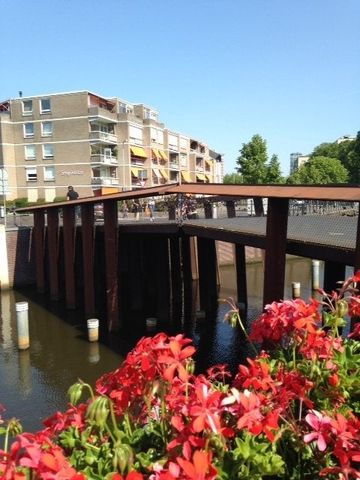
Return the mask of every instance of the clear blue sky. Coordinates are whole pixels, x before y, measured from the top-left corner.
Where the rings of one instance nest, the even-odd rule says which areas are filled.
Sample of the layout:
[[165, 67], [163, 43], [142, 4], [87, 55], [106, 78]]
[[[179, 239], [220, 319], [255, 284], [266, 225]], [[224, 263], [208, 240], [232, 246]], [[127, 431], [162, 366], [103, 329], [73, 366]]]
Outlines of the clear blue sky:
[[28, 0], [0, 0], [1, 32], [0, 52], [1, 56], [0, 100], [17, 97], [19, 89], [26, 96], [65, 91], [90, 90], [104, 96], [117, 96], [132, 102], [148, 104], [159, 111], [161, 119], [170, 129], [195, 136], [225, 155], [225, 172], [233, 172], [240, 147], [257, 132], [267, 140], [269, 154], [278, 153], [284, 174], [288, 173], [290, 152], [308, 153], [319, 143], [334, 140], [344, 134], [355, 134], [360, 128], [360, 0], [64, 0], [60, 1]]

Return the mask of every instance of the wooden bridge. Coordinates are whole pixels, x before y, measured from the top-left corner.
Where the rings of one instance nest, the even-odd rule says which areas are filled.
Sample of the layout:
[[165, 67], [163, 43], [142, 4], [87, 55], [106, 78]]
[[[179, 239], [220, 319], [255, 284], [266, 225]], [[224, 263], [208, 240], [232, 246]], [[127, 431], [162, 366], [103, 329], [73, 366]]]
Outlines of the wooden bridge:
[[[64, 296], [67, 308], [74, 308], [81, 303], [88, 318], [96, 314], [99, 298], [103, 298], [106, 305], [108, 331], [116, 331], [121, 325], [121, 302], [149, 304], [150, 310], [166, 317], [170, 308], [179, 310], [181, 302], [189, 298], [192, 280], [199, 275], [200, 308], [207, 311], [217, 303], [217, 266], [215, 240], [221, 240], [235, 244], [238, 300], [247, 304], [245, 253], [245, 245], [264, 249], [264, 304], [283, 298], [286, 253], [325, 261], [324, 289], [334, 289], [338, 280], [344, 279], [346, 264], [360, 269], [360, 230], [358, 216], [303, 216], [289, 217], [289, 200], [347, 201], [358, 208], [360, 200], [360, 188], [356, 186], [289, 186], [261, 185], [173, 184], [169, 185], [82, 199], [75, 201], [33, 206], [17, 212], [34, 212], [33, 239], [36, 263], [36, 283], [38, 291], [49, 295], [54, 301]], [[118, 201], [170, 195], [181, 204], [185, 195], [205, 196], [205, 219], [191, 220], [176, 218], [174, 210], [170, 209], [170, 219], [141, 222], [118, 220]], [[234, 201], [238, 198], [268, 198], [267, 217], [235, 217]], [[220, 198], [226, 202], [228, 219], [212, 219], [211, 202]], [[95, 223], [94, 204], [103, 203], [104, 222], [101, 226]], [[77, 224], [75, 207], [81, 208], [81, 224]], [[82, 298], [76, 296], [80, 290]]]

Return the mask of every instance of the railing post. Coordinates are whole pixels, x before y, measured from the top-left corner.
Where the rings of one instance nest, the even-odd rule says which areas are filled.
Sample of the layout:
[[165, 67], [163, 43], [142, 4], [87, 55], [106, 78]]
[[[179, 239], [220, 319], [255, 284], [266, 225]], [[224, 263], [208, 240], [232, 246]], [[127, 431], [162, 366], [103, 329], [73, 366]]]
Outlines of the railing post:
[[236, 217], [235, 204], [235, 202], [233, 201], [226, 201], [226, 205], [227, 213], [228, 218], [232, 218]]
[[59, 239], [59, 215], [58, 208], [49, 208], [47, 211], [47, 231], [48, 249], [49, 273], [50, 295], [51, 300], [59, 300], [59, 286], [58, 263], [58, 257], [59, 247], [58, 243]]
[[106, 279], [106, 292], [107, 314], [107, 321], [108, 331], [116, 331], [119, 327], [119, 315], [118, 292], [118, 223], [117, 200], [104, 202], [104, 234], [105, 256], [105, 265], [106, 269], [105, 273]]
[[81, 228], [83, 263], [84, 300], [84, 310], [86, 317], [92, 317], [95, 313], [95, 297], [94, 274], [94, 244], [95, 240], [94, 217], [94, 204], [85, 204], [81, 206]]
[[34, 227], [33, 231], [34, 235], [35, 257], [36, 265], [36, 280], [37, 290], [40, 294], [45, 292], [45, 280], [44, 257], [44, 237], [45, 227], [44, 210], [35, 210], [34, 215]]
[[285, 278], [286, 254], [288, 212], [289, 200], [278, 198], [268, 198], [268, 205], [266, 235], [266, 245], [265, 256], [263, 306], [274, 301], [278, 301], [283, 299]]
[[75, 276], [74, 267], [75, 245], [75, 210], [73, 205], [63, 207], [63, 234], [64, 256], [65, 278], [65, 293], [66, 305], [68, 309], [73, 309], [76, 307], [75, 294]]

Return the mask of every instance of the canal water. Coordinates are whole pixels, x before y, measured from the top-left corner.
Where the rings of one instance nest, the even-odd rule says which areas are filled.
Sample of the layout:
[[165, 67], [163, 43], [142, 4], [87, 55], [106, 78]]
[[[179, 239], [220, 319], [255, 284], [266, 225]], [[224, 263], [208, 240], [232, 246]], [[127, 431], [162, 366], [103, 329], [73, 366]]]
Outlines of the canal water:
[[[142, 335], [151, 334], [144, 329], [122, 337], [101, 338], [101, 342], [91, 344], [87, 339], [82, 312], [77, 311], [69, 312], [58, 307], [29, 291], [1, 292], [0, 347], [0, 402], [6, 409], [4, 416], [9, 418], [14, 416], [19, 419], [26, 431], [35, 431], [42, 428], [42, 420], [59, 410], [65, 410], [68, 402], [67, 390], [78, 378], [93, 385], [98, 377], [104, 373], [117, 368], [128, 351]], [[232, 328], [223, 319], [230, 307], [227, 302], [220, 302], [213, 322], [196, 314], [190, 323], [185, 318], [183, 323], [185, 333], [192, 338], [198, 350], [196, 359], [198, 371], [202, 371], [214, 363], [228, 363], [233, 370], [237, 369], [237, 364], [248, 356], [250, 352], [240, 331]], [[301, 282], [303, 299], [311, 296], [311, 260], [297, 258], [292, 258], [287, 261], [285, 298], [291, 298], [291, 282], [296, 281]], [[263, 266], [261, 262], [251, 264], [247, 266], [249, 305], [247, 317], [244, 321], [250, 323], [261, 311], [263, 276]], [[20, 301], [27, 301], [29, 305], [30, 348], [25, 351], [18, 351], [17, 341], [15, 303]], [[232, 266], [220, 267], [221, 288], [219, 298], [224, 299], [235, 298], [235, 272]]]

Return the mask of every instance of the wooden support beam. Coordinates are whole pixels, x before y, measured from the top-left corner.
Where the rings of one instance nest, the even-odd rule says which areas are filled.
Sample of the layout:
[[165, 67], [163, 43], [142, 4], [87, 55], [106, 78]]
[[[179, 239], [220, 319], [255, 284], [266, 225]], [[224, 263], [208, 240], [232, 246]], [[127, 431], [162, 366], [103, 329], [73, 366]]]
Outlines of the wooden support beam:
[[171, 286], [171, 302], [173, 318], [176, 319], [180, 319], [182, 310], [182, 293], [183, 289], [182, 284], [181, 259], [180, 252], [180, 243], [181, 239], [178, 237], [171, 237], [169, 241], [170, 249], [170, 264]]
[[107, 323], [108, 331], [116, 331], [120, 328], [119, 314], [118, 291], [118, 221], [117, 200], [109, 201], [103, 203], [104, 213], [104, 235], [105, 257], [106, 296], [107, 310]]
[[226, 201], [226, 205], [227, 213], [228, 218], [232, 218], [236, 217], [235, 204], [235, 202], [231, 200], [232, 201]]
[[213, 212], [212, 203], [210, 201], [206, 201], [205, 203], [204, 201], [204, 208], [205, 218], [208, 219], [212, 219], [213, 217]]
[[59, 301], [59, 271], [58, 267], [59, 253], [59, 212], [57, 208], [53, 208], [48, 210], [47, 215], [47, 229], [48, 251], [49, 273], [50, 295], [51, 300]]
[[[354, 272], [355, 272], [360, 269], [360, 215], [358, 215], [357, 227], [356, 244], [355, 249], [354, 268]], [[360, 207], [360, 202], [358, 202], [358, 210]]]
[[288, 221], [288, 209], [289, 203], [288, 199], [273, 198], [269, 198], [268, 203], [266, 237], [265, 262], [264, 271], [264, 282], [263, 305], [282, 299], [284, 294], [286, 255], [287, 227]]
[[81, 207], [82, 242], [83, 268], [84, 301], [84, 312], [87, 318], [95, 316], [95, 300], [94, 267], [94, 247], [95, 239], [94, 216], [94, 204], [83, 204]]
[[40, 294], [45, 292], [45, 281], [44, 248], [45, 247], [44, 243], [45, 225], [44, 210], [38, 210], [34, 212], [34, 227], [33, 231], [34, 237], [35, 254], [36, 270], [36, 280], [37, 290]]
[[74, 267], [75, 247], [75, 211], [74, 206], [70, 205], [63, 208], [63, 233], [64, 257], [65, 291], [65, 295], [66, 307], [73, 310], [76, 306], [75, 277]]
[[239, 244], [235, 244], [235, 267], [236, 271], [237, 293], [237, 298], [238, 304], [247, 308], [248, 303], [247, 292], [247, 285], [246, 266], [245, 245]]
[[200, 306], [201, 309], [207, 312], [213, 310], [217, 304], [217, 262], [215, 240], [212, 240], [205, 238], [198, 237], [197, 242], [199, 273]]

